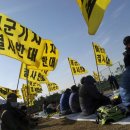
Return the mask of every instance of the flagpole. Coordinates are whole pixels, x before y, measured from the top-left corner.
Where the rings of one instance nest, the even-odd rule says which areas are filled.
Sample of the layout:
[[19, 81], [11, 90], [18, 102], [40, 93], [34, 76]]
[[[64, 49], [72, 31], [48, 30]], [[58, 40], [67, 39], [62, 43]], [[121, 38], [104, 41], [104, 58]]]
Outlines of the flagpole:
[[22, 62], [21, 64], [20, 71], [18, 79], [17, 86], [16, 90], [18, 90], [19, 83], [21, 71], [22, 67]]
[[108, 66], [111, 76], [112, 74], [110, 67]]
[[[27, 87], [27, 99], [28, 109], [29, 107], [29, 98], [30, 94], [29, 93], [28, 80], [28, 75], [26, 75], [26, 79]], [[27, 63], [26, 65], [26, 73], [27, 71]], [[30, 108], [28, 112], [29, 112], [29, 116], [30, 114]]]
[[76, 84], [75, 79], [71, 69], [69, 58], [68, 59], [68, 60], [70, 68], [72, 75], [75, 86]]
[[[97, 71], [99, 79], [99, 83], [101, 86], [100, 74], [99, 73], [99, 69], [97, 64], [96, 55], [94, 49], [94, 43], [92, 42], [93, 49], [95, 58]], [[101, 88], [100, 91], [101, 93]]]

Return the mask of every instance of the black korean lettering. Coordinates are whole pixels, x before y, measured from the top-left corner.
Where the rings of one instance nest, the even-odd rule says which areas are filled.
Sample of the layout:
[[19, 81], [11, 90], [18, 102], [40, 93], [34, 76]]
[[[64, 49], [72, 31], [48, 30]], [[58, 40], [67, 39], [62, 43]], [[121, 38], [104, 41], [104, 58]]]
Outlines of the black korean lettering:
[[81, 0], [82, 5], [83, 3], [83, 1], [85, 0]]
[[5, 96], [7, 94], [6, 90], [5, 90], [2, 88], [0, 88], [0, 93], [4, 94]]
[[75, 66], [78, 66], [78, 62], [75, 61]]
[[51, 49], [50, 53], [52, 53], [56, 54], [56, 48], [54, 44], [49, 44], [51, 45]]
[[102, 62], [101, 55], [97, 55], [97, 59], [100, 64]]
[[47, 80], [45, 78], [44, 75], [41, 75], [41, 81], [43, 81], [43, 82]]
[[36, 71], [32, 71], [32, 74], [31, 72], [30, 79], [31, 77], [34, 81], [35, 80], [37, 73]]
[[19, 57], [23, 58], [24, 57], [19, 54], [23, 54], [25, 49], [24, 45], [20, 44], [21, 43], [16, 42], [16, 49], [18, 52]]
[[104, 48], [100, 48], [100, 52], [103, 53], [105, 53], [105, 49]]
[[9, 39], [8, 38], [9, 43], [8, 50], [12, 50], [14, 53], [15, 54], [16, 54], [15, 47], [13, 44], [13, 41]]
[[85, 6], [88, 16], [88, 20], [89, 19], [93, 10], [94, 6], [96, 2], [96, 0], [88, 0], [88, 1]]
[[38, 76], [37, 81], [41, 81], [41, 75], [42, 77], [41, 73], [38, 73]]
[[110, 60], [107, 56], [106, 59], [106, 64], [110, 64]]
[[46, 42], [45, 44], [44, 53], [48, 54], [46, 53], [48, 53], [48, 46]]
[[70, 62], [73, 67], [74, 63], [72, 59]]
[[76, 73], [76, 69], [73, 67], [72, 69], [74, 73]]
[[16, 28], [16, 22], [14, 20], [7, 18], [6, 17], [6, 21], [7, 21], [13, 25], [8, 25], [4, 24], [4, 32], [8, 35], [13, 36], [14, 35], [11, 31], [11, 30], [15, 30]]
[[41, 42], [41, 37], [39, 36], [34, 32], [32, 32], [34, 35], [33, 39], [30, 41], [34, 42], [35, 41], [39, 46]]
[[33, 82], [32, 81], [28, 81], [29, 85], [32, 86], [33, 86]]
[[38, 52], [38, 49], [33, 48], [29, 48], [28, 53], [28, 54], [27, 58], [30, 59], [30, 60], [35, 62], [36, 61], [36, 57]]
[[50, 57], [49, 63], [49, 67], [50, 66], [54, 68], [55, 66], [56, 61], [55, 57]]
[[29, 73], [29, 70], [25, 68], [24, 71], [24, 77], [28, 77]]
[[102, 62], [106, 63], [106, 56], [102, 55]]
[[47, 60], [48, 60], [46, 56], [43, 56], [42, 59], [42, 65], [45, 67], [47, 67]]
[[100, 52], [100, 50], [99, 46], [95, 45], [94, 47], [96, 51], [96, 52]]
[[0, 50], [5, 50], [4, 45], [4, 39], [3, 34], [0, 34]]
[[19, 37], [23, 37], [24, 35], [24, 41], [27, 41], [28, 37], [28, 29], [25, 27], [21, 25], [19, 26], [22, 27], [23, 30], [21, 34], [17, 36]]

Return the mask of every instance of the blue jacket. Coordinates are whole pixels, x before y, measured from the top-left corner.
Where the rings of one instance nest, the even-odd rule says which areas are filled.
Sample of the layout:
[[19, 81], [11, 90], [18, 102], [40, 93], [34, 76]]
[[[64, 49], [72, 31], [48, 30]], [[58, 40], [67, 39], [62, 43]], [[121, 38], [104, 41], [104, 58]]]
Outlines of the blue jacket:
[[60, 102], [60, 109], [61, 113], [63, 111], [69, 110], [70, 109], [69, 104], [69, 98], [71, 93], [64, 93], [61, 95]]

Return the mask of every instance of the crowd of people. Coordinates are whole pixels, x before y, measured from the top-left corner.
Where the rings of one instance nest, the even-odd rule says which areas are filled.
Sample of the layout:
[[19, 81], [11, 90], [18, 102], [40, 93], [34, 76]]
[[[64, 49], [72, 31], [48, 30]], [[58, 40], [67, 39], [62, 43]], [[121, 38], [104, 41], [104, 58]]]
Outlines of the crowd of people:
[[[54, 110], [56, 111], [58, 110], [60, 111], [60, 115], [66, 115], [66, 114], [82, 112], [83, 115], [90, 115], [96, 112], [97, 109], [101, 106], [107, 105], [110, 104], [114, 104], [114, 101], [112, 100], [108, 97], [102, 94], [97, 88], [95, 79], [92, 76], [88, 75], [90, 76], [83, 77], [79, 86], [73, 85], [70, 90], [69, 88], [65, 90], [63, 94], [61, 95], [60, 102], [57, 109], [56, 105]], [[118, 103], [122, 103], [126, 108], [128, 111], [129, 113], [130, 109], [130, 89], [129, 85], [130, 73], [130, 36], [126, 36], [128, 37], [125, 37], [123, 42], [126, 48], [125, 47], [126, 51], [123, 53], [124, 57], [124, 62], [126, 70], [125, 70], [121, 79], [121, 84], [119, 85], [116, 79], [113, 75], [108, 76], [108, 80], [110, 84], [111, 90], [120, 90], [119, 93], [119, 99], [121, 98]]]
[[[46, 101], [44, 101], [43, 105], [43, 109], [46, 114], [48, 114], [55, 113], [56, 111], [60, 111], [60, 115], [65, 115], [73, 113], [77, 113], [81, 112], [84, 116], [87, 116], [95, 113], [97, 109], [101, 106], [104, 106], [109, 104], [113, 104], [113, 101], [108, 97], [102, 94], [97, 88], [96, 84], [97, 84], [95, 79], [90, 75], [87, 76], [82, 78], [79, 86], [73, 85], [70, 90], [68, 87], [61, 95], [59, 105], [56, 104], [56, 102], [50, 102], [48, 105]], [[7, 96], [7, 102], [6, 104], [1, 106], [0, 109], [1, 119], [2, 121], [1, 126], [2, 130], [30, 130], [36, 126], [37, 126], [38, 120], [37, 118], [34, 118], [29, 115], [28, 115], [26, 106], [23, 106], [19, 107], [17, 102], [17, 98], [16, 94], [12, 93]], [[122, 76], [121, 82], [120, 86], [117, 82], [114, 76], [109, 76], [108, 80], [110, 84], [112, 90], [115, 90], [119, 88], [120, 92], [119, 92], [121, 99], [122, 104], [126, 107], [128, 113], [130, 113], [130, 81], [130, 36], [126, 36], [128, 37], [125, 37], [123, 42], [126, 48], [125, 52], [123, 53], [124, 57], [125, 68], [126, 68]]]

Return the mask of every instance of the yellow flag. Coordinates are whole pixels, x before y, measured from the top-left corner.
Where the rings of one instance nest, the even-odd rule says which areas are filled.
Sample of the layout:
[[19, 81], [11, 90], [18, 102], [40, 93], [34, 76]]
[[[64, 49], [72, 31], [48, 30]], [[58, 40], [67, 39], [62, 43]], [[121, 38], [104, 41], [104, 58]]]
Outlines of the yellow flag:
[[41, 87], [40, 83], [31, 81], [28, 81], [28, 85], [34, 88], [34, 91], [37, 93], [42, 93], [42, 85]]
[[34, 65], [38, 67], [39, 65], [39, 61], [40, 61], [43, 54], [44, 47], [45, 43], [44, 39], [43, 39], [35, 33], [29, 29], [23, 26], [17, 22], [11, 19], [7, 16], [3, 14], [0, 13], [0, 48], [0, 54], [2, 54], [16, 59], [29, 65]]
[[56, 67], [58, 61], [59, 53], [58, 49], [57, 49], [51, 40], [45, 40], [45, 44], [44, 48], [45, 46], [42, 58], [42, 60], [40, 60], [40, 66], [38, 67], [32, 66], [28, 66], [29, 69], [37, 69], [44, 70], [53, 71]]
[[93, 43], [93, 49], [95, 54], [96, 64], [99, 65], [106, 65], [106, 56], [107, 56], [104, 48], [102, 48], [99, 44], [95, 43]]
[[100, 80], [100, 78], [98, 74], [99, 73], [93, 72], [93, 76], [96, 81], [99, 82]]
[[74, 60], [70, 58], [68, 58], [71, 70], [73, 75], [78, 75], [87, 73], [88, 71], [75, 60]]
[[20, 78], [23, 79], [27, 80], [28, 79], [30, 81], [44, 83], [48, 82], [46, 75], [47, 74], [48, 74], [46, 69], [46, 71], [42, 70], [36, 70], [30, 69], [26, 69], [26, 64], [22, 63], [21, 71], [20, 74]]
[[0, 96], [5, 99], [7, 99], [7, 96], [11, 93], [15, 93], [19, 99], [20, 97], [21, 99], [21, 96], [19, 92], [19, 90], [11, 90], [11, 89], [0, 86]]
[[112, 0], [77, 0], [78, 5], [80, 9], [85, 20], [88, 27], [88, 32], [90, 35], [94, 35], [97, 31], [102, 20], [105, 12], [107, 8], [111, 1]]
[[55, 83], [53, 83], [49, 82], [48, 84], [47, 82], [48, 90], [49, 92], [53, 92], [57, 90], [59, 90], [59, 86]]
[[106, 53], [104, 48], [102, 48], [99, 44], [95, 43], [93, 43], [93, 48], [95, 56], [96, 62], [97, 65], [101, 65], [112, 66], [112, 62], [108, 57]]
[[28, 89], [26, 84], [23, 84], [22, 89], [21, 89], [24, 101], [27, 105], [28, 106], [29, 105], [30, 106], [34, 105], [34, 101], [36, 96], [38, 95], [36, 94], [31, 92], [31, 90], [29, 86], [28, 85]]

